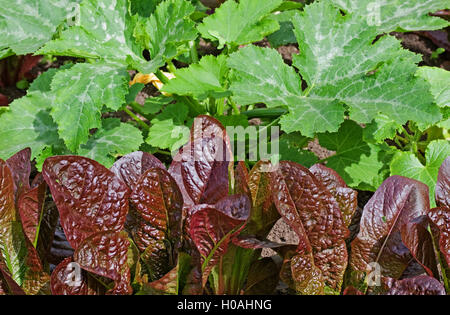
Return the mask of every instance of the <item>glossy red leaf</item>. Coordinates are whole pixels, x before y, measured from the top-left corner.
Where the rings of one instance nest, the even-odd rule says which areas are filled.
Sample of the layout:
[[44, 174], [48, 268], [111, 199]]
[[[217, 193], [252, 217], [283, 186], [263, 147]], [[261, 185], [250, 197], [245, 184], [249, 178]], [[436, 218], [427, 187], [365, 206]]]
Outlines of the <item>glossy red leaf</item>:
[[53, 198], [59, 210], [61, 225], [72, 247], [76, 249], [83, 240], [94, 233], [102, 231], [111, 231], [119, 232], [123, 229], [128, 209], [129, 188], [113, 173], [100, 164], [87, 158], [75, 156], [56, 156], [45, 159], [42, 174], [50, 188]]
[[7, 227], [9, 223], [15, 220], [16, 214], [14, 203], [14, 186], [13, 177], [11, 172], [6, 162], [0, 159], [0, 235], [5, 235]]
[[252, 208], [249, 222], [244, 232], [250, 234], [255, 235], [260, 238], [266, 238], [275, 223], [280, 217], [272, 198], [272, 192], [270, 172], [267, 171], [272, 168], [270, 162], [259, 161], [253, 167], [248, 176], [248, 180], [247, 184], [249, 188], [252, 204]]
[[143, 174], [132, 193], [130, 198], [136, 212], [138, 224], [135, 241], [139, 248], [143, 251], [154, 242], [166, 239], [174, 246], [178, 248], [181, 236], [182, 222], [183, 197], [175, 181], [168, 172], [162, 169], [152, 168]]
[[301, 294], [323, 294], [323, 276], [321, 271], [315, 264], [313, 254], [313, 250], [304, 227], [302, 221], [281, 171], [281, 169], [271, 173], [271, 181], [273, 200], [276, 207], [281, 216], [285, 221], [298, 236], [299, 242], [295, 251], [290, 250], [286, 253], [282, 254], [283, 259], [283, 264], [280, 274], [281, 279], [291, 287], [295, 289]]
[[191, 130], [191, 139], [189, 143], [182, 147], [174, 158], [170, 168], [169, 172], [177, 182], [183, 195], [184, 199], [186, 205], [207, 204], [213, 204], [228, 195], [229, 189], [229, 172], [231, 172], [233, 156], [231, 150], [230, 142], [223, 126], [215, 119], [208, 116], [200, 116], [195, 119], [194, 124]]
[[[26, 295], [26, 294], [20, 286], [11, 278], [10, 274], [5, 271], [1, 266], [0, 268], [0, 291], [3, 291], [3, 294], [18, 295]], [[1, 292], [0, 295], [2, 295]]]
[[439, 247], [442, 254], [446, 260], [448, 266], [450, 266], [450, 208], [441, 207], [437, 207], [429, 211], [428, 215], [431, 221], [436, 225], [439, 230]]
[[224, 255], [227, 251], [230, 240], [242, 230], [250, 214], [250, 202], [247, 196], [243, 195], [233, 195], [223, 199], [214, 205], [208, 206], [201, 209], [192, 214], [189, 227], [190, 231], [190, 236], [197, 248], [202, 258], [202, 282], [204, 286], [213, 267], [217, 264], [220, 257]]
[[258, 260], [251, 265], [248, 275], [246, 286], [244, 292], [245, 295], [259, 295], [264, 294], [268, 295], [273, 294], [279, 281], [279, 273], [280, 269], [271, 258], [266, 257], [262, 259]]
[[85, 274], [82, 272], [81, 268], [77, 269], [76, 263], [72, 261], [72, 257], [68, 257], [61, 262], [54, 270], [51, 276], [51, 291], [53, 295], [87, 295], [87, 282]]
[[98, 295], [106, 293], [104, 287], [85, 271], [81, 269], [79, 265], [73, 261], [72, 257], [68, 257], [59, 264], [58, 263], [51, 276], [50, 286], [52, 295]]
[[331, 193], [338, 203], [341, 211], [344, 224], [348, 227], [352, 220], [354, 214], [357, 209], [357, 191], [354, 190], [348, 187], [345, 182], [340, 176], [337, 172], [321, 164], [315, 164], [309, 169], [315, 176], [325, 187]]
[[84, 240], [74, 252], [74, 260], [84, 269], [95, 274], [115, 280], [119, 280], [124, 266], [126, 266], [129, 243], [127, 234], [125, 232], [117, 233], [113, 231], [105, 231], [96, 233]]
[[391, 279], [387, 283], [389, 289], [386, 294], [389, 295], [446, 295], [445, 289], [439, 281], [432, 277], [428, 276], [416, 276], [418, 277], [409, 278], [401, 280], [397, 280]]
[[25, 233], [29, 240], [33, 243], [35, 242], [37, 230], [39, 225], [41, 221], [40, 219], [44, 209], [43, 209], [45, 202], [46, 192], [47, 186], [45, 181], [36, 187], [20, 195], [18, 203], [18, 210], [21, 220], [22, 225]]
[[152, 168], [160, 168], [166, 170], [165, 165], [161, 161], [151, 154], [141, 151], [137, 151], [124, 156], [117, 160], [110, 169], [113, 173], [125, 183], [127, 184], [131, 191], [132, 191], [142, 175], [148, 170]]
[[17, 201], [20, 194], [25, 191], [28, 191], [30, 188], [29, 180], [31, 171], [31, 165], [30, 161], [31, 157], [31, 148], [27, 148], [20, 151], [9, 158], [6, 162], [11, 171], [13, 176], [15, 197]]
[[428, 186], [420, 182], [399, 176], [392, 176], [382, 184], [364, 208], [360, 225], [360, 232], [352, 243], [352, 252], [350, 263], [353, 270], [363, 273], [373, 269], [369, 264], [378, 263], [381, 267], [382, 275], [396, 279], [400, 277], [411, 259], [411, 252], [415, 257], [419, 257], [423, 236], [415, 229], [410, 229], [410, 224], [425, 214], [429, 208]]
[[[333, 196], [309, 170], [296, 163], [284, 161], [280, 163], [279, 173], [283, 180], [275, 181], [274, 189], [278, 186], [278, 192], [274, 197], [275, 204], [279, 204], [278, 209], [283, 218], [299, 236], [300, 244], [305, 243], [301, 230], [296, 226], [302, 226], [312, 250], [315, 265], [322, 273], [326, 286], [335, 291], [340, 291], [347, 262], [347, 253], [345, 239], [350, 233], [344, 224], [338, 203]], [[305, 254], [297, 258], [293, 265], [303, 268], [312, 264], [307, 255], [309, 249], [303, 245], [299, 250], [306, 248]], [[285, 210], [282, 203], [286, 203], [290, 210]], [[279, 186], [284, 182], [285, 188]]]
[[437, 205], [441, 207], [446, 207], [444, 208], [450, 209], [450, 157], [447, 157], [441, 166], [439, 170], [438, 176], [435, 193], [436, 201]]

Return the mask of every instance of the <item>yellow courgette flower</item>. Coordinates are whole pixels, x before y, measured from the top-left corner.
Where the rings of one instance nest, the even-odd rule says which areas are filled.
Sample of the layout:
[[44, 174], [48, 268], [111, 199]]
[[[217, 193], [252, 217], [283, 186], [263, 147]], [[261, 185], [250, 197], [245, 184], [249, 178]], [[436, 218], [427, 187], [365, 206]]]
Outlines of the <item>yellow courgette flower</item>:
[[[151, 83], [153, 85], [159, 90], [161, 90], [163, 86], [163, 84], [154, 73], [147, 74], [137, 73], [133, 79], [129, 84], [130, 86], [136, 84], [136, 83], [147, 84]], [[162, 72], [169, 80], [175, 78], [175, 76], [171, 73], [166, 72]], [[171, 94], [170, 93], [162, 92], [163, 95], [167, 96], [171, 96]]]

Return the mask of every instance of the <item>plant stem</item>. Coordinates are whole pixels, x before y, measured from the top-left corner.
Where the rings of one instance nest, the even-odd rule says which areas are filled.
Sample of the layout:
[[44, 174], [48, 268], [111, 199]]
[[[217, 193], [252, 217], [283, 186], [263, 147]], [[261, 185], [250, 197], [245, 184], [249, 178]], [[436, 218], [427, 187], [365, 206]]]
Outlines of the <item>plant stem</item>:
[[278, 117], [288, 112], [286, 109], [278, 108], [256, 108], [258, 109], [254, 109], [246, 111], [241, 112], [241, 114], [245, 115], [249, 118], [273, 117]]
[[194, 40], [189, 42], [190, 54], [192, 63], [198, 63], [199, 59], [197, 49], [196, 41]]
[[230, 98], [228, 98], [228, 101], [232, 108], [234, 113], [237, 115], [241, 114], [240, 113], [240, 111], [235, 102]]
[[173, 73], [177, 70], [175, 66], [171, 60], [168, 60], [167, 63], [167, 67], [171, 73]]
[[150, 127], [136, 115], [130, 110], [126, 107], [125, 106], [124, 110], [127, 114], [135, 120], [143, 129], [148, 131]]
[[[187, 96], [178, 96], [179, 100], [185, 103], [189, 106], [190, 112], [193, 116], [197, 116], [205, 113], [204, 109], [202, 105], [192, 98]], [[168, 84], [169, 80], [162, 72], [162, 71], [158, 69], [155, 74], [158, 78], [163, 84]]]

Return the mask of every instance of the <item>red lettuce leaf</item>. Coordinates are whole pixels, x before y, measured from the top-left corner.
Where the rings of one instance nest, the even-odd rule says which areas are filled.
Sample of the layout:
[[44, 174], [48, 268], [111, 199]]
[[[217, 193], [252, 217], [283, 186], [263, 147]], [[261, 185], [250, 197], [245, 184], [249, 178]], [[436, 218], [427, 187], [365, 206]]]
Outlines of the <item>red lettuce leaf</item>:
[[47, 185], [46, 185], [45, 181], [36, 187], [20, 195], [18, 203], [18, 210], [24, 231], [29, 240], [34, 244], [35, 244], [38, 228], [41, 221], [40, 218], [43, 213], [45, 201]]
[[137, 245], [142, 251], [155, 241], [167, 239], [172, 244], [178, 248], [181, 236], [182, 221], [183, 197], [175, 181], [168, 172], [162, 169], [152, 168], [143, 174], [132, 193], [130, 198], [138, 217], [139, 224], [135, 240]]
[[269, 295], [273, 294], [279, 282], [279, 275], [280, 269], [271, 258], [266, 257], [256, 261], [251, 266], [248, 275], [246, 286], [244, 292], [245, 295]]
[[450, 266], [450, 208], [438, 207], [430, 210], [428, 214], [429, 218], [435, 225], [439, 230], [439, 247], [441, 252], [445, 258], [448, 266]]
[[432, 277], [428, 276], [419, 276], [400, 280], [389, 279], [386, 284], [389, 288], [386, 294], [389, 295], [446, 295], [445, 289], [439, 281]]
[[104, 287], [85, 271], [78, 266], [79, 270], [78, 279], [76, 275], [76, 264], [70, 256], [56, 266], [51, 276], [51, 293], [54, 295], [98, 295], [105, 294], [105, 290]]
[[299, 294], [323, 294], [323, 276], [321, 270], [314, 264], [313, 250], [297, 209], [284, 178], [283, 173], [279, 170], [271, 173], [271, 181], [274, 204], [281, 216], [285, 221], [298, 236], [299, 242], [295, 250], [290, 250], [280, 255], [283, 257], [283, 264], [280, 273], [281, 279], [292, 288], [296, 289]]
[[440, 207], [444, 207], [450, 210], [450, 157], [447, 157], [441, 166], [439, 170], [438, 176], [435, 193], [436, 204]]
[[12, 174], [6, 162], [0, 159], [0, 235], [5, 235], [7, 227], [9, 223], [15, 220], [16, 216], [14, 201], [14, 183]]
[[352, 220], [354, 214], [357, 209], [357, 192], [346, 185], [345, 181], [341, 178], [337, 172], [323, 165], [319, 164], [315, 164], [309, 169], [315, 176], [328, 190], [334, 197], [338, 203], [342, 213], [342, 217], [344, 224], [348, 227]]
[[214, 205], [204, 207], [192, 214], [189, 227], [190, 236], [197, 248], [201, 256], [202, 270], [202, 283], [204, 287], [212, 269], [218, 262], [221, 257], [227, 252], [228, 246], [232, 238], [242, 230], [250, 214], [250, 202], [247, 196], [243, 195], [233, 195], [223, 199]]
[[0, 295], [7, 295], [5, 294], [14, 295], [26, 295], [26, 294], [23, 290], [11, 277], [9, 273], [5, 271], [1, 266], [0, 268]]
[[438, 178], [436, 188], [436, 202], [438, 207], [430, 210], [428, 215], [431, 220], [439, 230], [439, 247], [446, 260], [448, 266], [450, 266], [450, 157], [448, 157], [441, 166], [438, 174]]
[[119, 232], [123, 229], [128, 209], [129, 190], [125, 184], [110, 171], [100, 164], [87, 158], [75, 156], [54, 156], [46, 159], [43, 166], [43, 175], [49, 187], [60, 214], [61, 225], [71, 246], [76, 249], [83, 240], [94, 233], [102, 231], [111, 231]]
[[[274, 195], [274, 200], [280, 213], [284, 219], [299, 236], [300, 242], [298, 247], [299, 255], [292, 258], [292, 269], [294, 277], [297, 273], [299, 279], [316, 279], [319, 272], [315, 271], [313, 265], [321, 271], [324, 281], [324, 285], [334, 291], [340, 292], [344, 274], [347, 264], [347, 254], [345, 239], [349, 234], [348, 228], [344, 225], [339, 205], [333, 196], [309, 170], [298, 164], [292, 162], [282, 161], [277, 175], [278, 179], [274, 176], [273, 187], [276, 191]], [[308, 267], [312, 268], [310, 274], [302, 276]], [[312, 264], [310, 255], [312, 252], [314, 264]]]
[[31, 155], [31, 148], [27, 148], [20, 151], [9, 158], [6, 162], [11, 171], [13, 177], [14, 185], [14, 190], [16, 201], [21, 193], [24, 191], [28, 191], [30, 188], [29, 180], [31, 171], [31, 165], [30, 161]]
[[233, 158], [229, 139], [225, 132], [224, 127], [215, 119], [208, 116], [200, 116], [195, 119], [194, 124], [191, 130], [191, 139], [189, 143], [182, 147], [174, 158], [170, 168], [169, 172], [176, 181], [183, 195], [184, 201], [186, 205], [206, 204], [213, 204], [228, 195], [229, 189], [229, 174], [232, 170], [232, 163]]
[[262, 239], [266, 238], [275, 223], [280, 217], [272, 198], [272, 192], [270, 172], [268, 172], [271, 166], [270, 162], [258, 161], [249, 173], [247, 184], [249, 188], [252, 205], [251, 215], [250, 216], [249, 221], [245, 229], [244, 233], [254, 235]]
[[[426, 235], [417, 229], [411, 229], [411, 224], [415, 222], [426, 213], [429, 208], [428, 187], [420, 182], [399, 176], [392, 176], [383, 183], [364, 207], [360, 225], [360, 231], [356, 238], [351, 244], [352, 252], [350, 263], [353, 270], [361, 274], [372, 270], [371, 263], [377, 263], [381, 266], [382, 276], [398, 279], [404, 271], [412, 258], [411, 254], [419, 259], [420, 251], [431, 253], [428, 249], [423, 249], [421, 245], [425, 242]], [[427, 261], [423, 256], [420, 260]]]
[[151, 154], [141, 151], [137, 151], [124, 156], [118, 160], [114, 163], [110, 170], [129, 187], [132, 192], [136, 184], [142, 175], [148, 170], [152, 168], [157, 168], [166, 169], [164, 165], [161, 161]]
[[83, 269], [103, 277], [109, 278], [115, 281], [115, 286], [112, 293], [131, 294], [132, 290], [130, 284], [130, 270], [127, 262], [129, 245], [128, 236], [127, 232], [103, 231], [94, 234], [84, 240], [77, 248], [74, 253], [74, 259]]

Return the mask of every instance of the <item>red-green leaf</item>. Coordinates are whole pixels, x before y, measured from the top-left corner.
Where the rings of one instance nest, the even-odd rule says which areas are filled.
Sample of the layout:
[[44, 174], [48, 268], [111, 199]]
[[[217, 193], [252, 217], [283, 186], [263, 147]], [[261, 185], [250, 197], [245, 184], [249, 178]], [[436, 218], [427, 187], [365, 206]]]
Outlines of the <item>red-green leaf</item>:
[[450, 157], [447, 157], [439, 169], [438, 178], [435, 191], [436, 202], [438, 206], [445, 207], [450, 209]]
[[44, 205], [47, 186], [45, 181], [36, 187], [20, 195], [18, 203], [18, 210], [23, 228], [26, 235], [31, 242], [35, 244], [37, 234], [41, 216], [43, 213], [43, 209]]
[[125, 285], [125, 290], [120, 290], [122, 294], [129, 294], [133, 291], [130, 286], [130, 271], [127, 263], [129, 243], [127, 232], [122, 232], [118, 233], [114, 231], [102, 231], [94, 234], [84, 240], [74, 252], [74, 259], [83, 269], [98, 275], [109, 278], [115, 281], [115, 286], [113, 292]]
[[213, 204], [228, 195], [229, 189], [229, 173], [231, 169], [233, 157], [231, 151], [230, 142], [223, 126], [215, 119], [208, 116], [200, 116], [195, 119], [194, 124], [191, 130], [191, 141], [181, 149], [174, 158], [169, 171], [178, 184], [183, 195], [184, 199], [186, 205], [205, 204]]
[[233, 195], [223, 199], [214, 205], [208, 206], [201, 209], [192, 214], [189, 227], [191, 237], [202, 257], [202, 282], [204, 286], [213, 267], [217, 264], [220, 257], [224, 255], [227, 251], [230, 240], [241, 231], [250, 214], [250, 202], [247, 196], [243, 195]]
[[269, 162], [258, 161], [248, 175], [248, 180], [247, 184], [249, 188], [252, 202], [252, 208], [249, 222], [244, 232], [250, 234], [255, 235], [261, 238], [266, 238], [275, 223], [280, 217], [272, 199], [272, 191], [270, 179], [270, 172], [267, 171], [271, 168]]
[[30, 161], [31, 155], [31, 151], [29, 147], [20, 151], [9, 158], [6, 162], [11, 171], [13, 177], [15, 197], [17, 201], [19, 195], [24, 191], [26, 191], [30, 189], [29, 179], [31, 171], [31, 165]]
[[42, 174], [50, 188], [53, 198], [59, 210], [61, 225], [72, 247], [76, 249], [81, 242], [93, 233], [112, 230], [119, 233], [123, 228], [128, 210], [128, 203], [129, 191], [126, 185], [113, 173], [100, 164], [87, 158], [75, 156], [56, 156], [45, 159]]
[[428, 186], [420, 182], [399, 176], [392, 176], [383, 183], [364, 207], [360, 225], [360, 231], [357, 237], [352, 243], [352, 253], [350, 261], [352, 269], [362, 273], [372, 270], [370, 264], [375, 263], [380, 264], [383, 276], [398, 279], [408, 265], [412, 254], [417, 257], [422, 248], [424, 234], [420, 234], [417, 229], [411, 229], [411, 223], [427, 213], [429, 208]]
[[[340, 291], [347, 262], [347, 254], [345, 238], [350, 234], [343, 221], [339, 205], [333, 196], [317, 178], [307, 169], [293, 162], [282, 161], [280, 165], [280, 172], [289, 194], [288, 205], [291, 209], [283, 215], [284, 209], [280, 212], [280, 206], [286, 202], [286, 195], [274, 196], [275, 204], [279, 203], [278, 210], [286, 221], [291, 227], [301, 226], [303, 227], [312, 250], [315, 265], [322, 273], [326, 286], [335, 291]], [[292, 266], [296, 266], [302, 269], [310, 264], [308, 256], [293, 257]], [[301, 243], [304, 237], [298, 227], [296, 227]], [[298, 249], [307, 248], [304, 245]]]
[[387, 285], [389, 289], [386, 294], [389, 295], [446, 295], [445, 289], [439, 281], [429, 276], [416, 276], [418, 277], [409, 278], [401, 280], [397, 280], [391, 279]]
[[316, 177], [328, 190], [334, 197], [338, 203], [341, 211], [344, 224], [348, 227], [357, 208], [357, 192], [346, 185], [345, 181], [341, 178], [337, 172], [323, 165], [319, 164], [315, 164], [309, 169]]
[[152, 168], [160, 168], [165, 170], [164, 164], [154, 156], [150, 154], [145, 152], [138, 151], [126, 155], [119, 159], [114, 164], [110, 169], [120, 179], [127, 184], [131, 191], [133, 190], [140, 177], [148, 170]]

